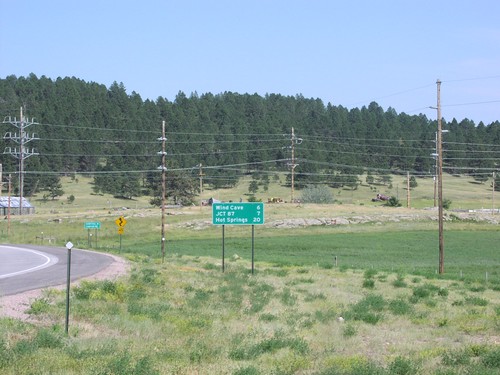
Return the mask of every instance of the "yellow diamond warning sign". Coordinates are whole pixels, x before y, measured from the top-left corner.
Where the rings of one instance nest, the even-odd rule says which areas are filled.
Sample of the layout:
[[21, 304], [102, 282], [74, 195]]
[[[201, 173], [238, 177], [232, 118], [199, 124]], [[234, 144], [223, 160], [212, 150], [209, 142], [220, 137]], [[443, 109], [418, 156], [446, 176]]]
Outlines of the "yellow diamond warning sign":
[[119, 218], [115, 220], [116, 225], [121, 228], [122, 228], [126, 225], [127, 221], [123, 216], [120, 216]]

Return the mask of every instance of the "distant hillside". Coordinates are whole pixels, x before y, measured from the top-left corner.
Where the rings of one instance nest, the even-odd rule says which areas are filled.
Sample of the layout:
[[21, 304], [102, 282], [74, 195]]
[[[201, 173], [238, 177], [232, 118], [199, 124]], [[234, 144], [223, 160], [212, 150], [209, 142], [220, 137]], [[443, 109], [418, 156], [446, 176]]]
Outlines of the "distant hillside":
[[[415, 175], [433, 175], [434, 168], [436, 120], [422, 115], [399, 114], [389, 107], [386, 111], [373, 101], [368, 107], [349, 109], [316, 99], [276, 94], [263, 96], [228, 92], [217, 94], [178, 94], [173, 102], [160, 97], [155, 101], [143, 100], [138, 93], [127, 94], [125, 86], [115, 82], [108, 88], [101, 84], [68, 77], [54, 80], [32, 74], [28, 77], [10, 76], [0, 80], [0, 115], [18, 117], [22, 105], [27, 117], [34, 117], [39, 124], [31, 126], [25, 131], [41, 139], [28, 143], [39, 155], [26, 159], [27, 183], [48, 174], [105, 172], [118, 174], [128, 172], [138, 178], [158, 170], [162, 120], [166, 120], [168, 169], [191, 175], [202, 173], [205, 182], [215, 187], [233, 185], [243, 175], [253, 172], [262, 184], [271, 171], [289, 171], [294, 163], [296, 185], [326, 183], [334, 187], [355, 184], [356, 176], [367, 171], [377, 174], [410, 172]], [[475, 124], [467, 119], [460, 120], [443, 121], [443, 128], [450, 131], [444, 135], [444, 171], [456, 174], [473, 174], [479, 180], [500, 166], [500, 122]], [[9, 155], [0, 156], [4, 171], [16, 171], [17, 160]], [[19, 131], [5, 121], [2, 125], [3, 133]], [[7, 139], [0, 139], [1, 149], [17, 146]]]

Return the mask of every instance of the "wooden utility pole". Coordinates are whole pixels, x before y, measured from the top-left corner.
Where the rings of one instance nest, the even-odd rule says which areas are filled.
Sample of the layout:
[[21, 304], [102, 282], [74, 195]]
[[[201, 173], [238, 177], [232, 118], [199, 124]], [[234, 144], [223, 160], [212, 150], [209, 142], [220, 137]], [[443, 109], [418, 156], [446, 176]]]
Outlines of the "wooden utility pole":
[[302, 138], [299, 138], [295, 137], [294, 129], [292, 126], [291, 139], [291, 164], [290, 162], [291, 170], [291, 203], [294, 203], [294, 183], [295, 179], [294, 174], [295, 168], [299, 165], [295, 163], [295, 145], [297, 144], [301, 144], [302, 142]]
[[437, 143], [437, 131], [435, 134], [435, 154], [434, 179], [434, 207], [437, 207], [437, 177], [438, 161], [437, 154], [438, 156]]
[[7, 213], [8, 229], [7, 233], [9, 237], [10, 235], [10, 222], [11, 204], [11, 174], [9, 174], [8, 179], [8, 204]]
[[204, 176], [202, 167], [202, 163], [200, 163], [199, 166], [199, 183], [200, 197], [203, 192], [203, 176]]
[[295, 161], [295, 155], [294, 140], [295, 136], [294, 133], [294, 129], [292, 126], [291, 141], [291, 203], [295, 202], [294, 201], [294, 171], [296, 166]]
[[410, 208], [410, 179], [409, 170], [407, 173], [407, 208]]
[[437, 119], [438, 123], [437, 142], [438, 150], [437, 154], [438, 162], [438, 202], [439, 242], [439, 274], [444, 274], [444, 246], [443, 223], [443, 207], [442, 174], [442, 169], [443, 165], [442, 158], [442, 125], [441, 112], [440, 91], [441, 81], [438, 79], [436, 83], [437, 85]]
[[492, 177], [493, 177], [492, 186], [492, 213], [495, 213], [495, 180], [496, 176], [495, 172], [493, 172]]
[[162, 151], [160, 152], [161, 156], [161, 166], [160, 168], [162, 172], [162, 189], [161, 210], [162, 214], [161, 225], [161, 245], [162, 263], [164, 262], [165, 254], [165, 240], [166, 242], [165, 233], [165, 226], [166, 192], [166, 146], [165, 125], [165, 121], [162, 121], [162, 137], [158, 139], [162, 142]]

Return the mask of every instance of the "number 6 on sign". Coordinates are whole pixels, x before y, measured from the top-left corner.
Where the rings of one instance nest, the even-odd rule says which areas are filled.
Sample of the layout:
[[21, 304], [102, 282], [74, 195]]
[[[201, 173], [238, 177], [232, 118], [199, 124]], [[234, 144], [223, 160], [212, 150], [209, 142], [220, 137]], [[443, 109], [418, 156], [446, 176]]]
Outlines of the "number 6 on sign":
[[118, 234], [122, 235], [124, 233], [124, 229], [125, 228], [121, 227], [119, 228], [118, 229]]

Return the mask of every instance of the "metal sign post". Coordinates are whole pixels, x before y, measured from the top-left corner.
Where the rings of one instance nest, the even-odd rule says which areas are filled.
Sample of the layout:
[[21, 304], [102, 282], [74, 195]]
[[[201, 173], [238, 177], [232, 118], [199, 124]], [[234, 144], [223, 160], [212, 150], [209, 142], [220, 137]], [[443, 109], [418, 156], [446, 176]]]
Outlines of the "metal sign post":
[[69, 321], [70, 293], [70, 281], [71, 259], [71, 250], [73, 246], [73, 244], [69, 241], [66, 245], [67, 251], [68, 249], [67, 266], [67, 278], [66, 299], [66, 307], [65, 326], [65, 330], [66, 336], [68, 333], [69, 325]]
[[99, 222], [85, 222], [84, 225], [84, 229], [87, 229], [88, 233], [88, 246], [91, 247], [92, 247], [92, 238], [91, 229], [95, 229], [95, 248], [97, 248], [97, 241], [98, 239], [97, 232], [101, 227], [101, 223]]
[[222, 225], [222, 272], [225, 272], [225, 225], [252, 225], [252, 247], [251, 251], [252, 275], [254, 272], [254, 229], [255, 225], [264, 225], [264, 204], [260, 202], [238, 203], [214, 203], [212, 206], [212, 225]]

